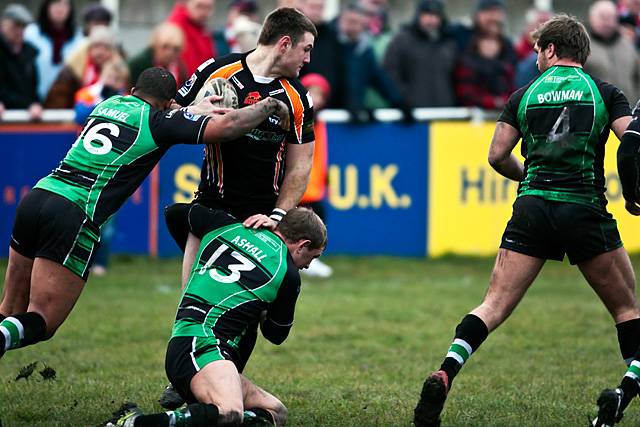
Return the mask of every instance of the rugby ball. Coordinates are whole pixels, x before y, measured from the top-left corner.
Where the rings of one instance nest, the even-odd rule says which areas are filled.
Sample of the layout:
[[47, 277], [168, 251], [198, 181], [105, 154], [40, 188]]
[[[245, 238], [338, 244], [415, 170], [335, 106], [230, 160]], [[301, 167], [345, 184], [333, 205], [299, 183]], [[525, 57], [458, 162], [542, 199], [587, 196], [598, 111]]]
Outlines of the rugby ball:
[[190, 105], [198, 104], [203, 98], [216, 95], [217, 96], [222, 96], [221, 100], [213, 103], [215, 105], [222, 108], [229, 108], [238, 109], [238, 96], [234, 86], [229, 81], [224, 78], [212, 78], [205, 82], [203, 86], [197, 94], [193, 101]]

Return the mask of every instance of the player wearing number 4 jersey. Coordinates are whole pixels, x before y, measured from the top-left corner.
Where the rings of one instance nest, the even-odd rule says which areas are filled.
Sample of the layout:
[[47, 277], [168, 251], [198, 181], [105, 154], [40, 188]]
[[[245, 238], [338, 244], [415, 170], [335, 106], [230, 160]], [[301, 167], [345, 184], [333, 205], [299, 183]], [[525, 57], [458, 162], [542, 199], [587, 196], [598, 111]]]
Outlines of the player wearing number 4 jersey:
[[[615, 321], [622, 357], [629, 363], [640, 342], [640, 312], [636, 301], [634, 273], [627, 254], [622, 245], [615, 221], [606, 209], [603, 162], [605, 144], [611, 128], [619, 139], [630, 122], [630, 112], [627, 100], [619, 90], [588, 75], [581, 69], [590, 52], [589, 39], [584, 26], [572, 17], [557, 16], [540, 27], [534, 34], [541, 76], [512, 95], [498, 121], [489, 152], [489, 162], [498, 173], [520, 183], [511, 218], [506, 227], [486, 295], [481, 305], [465, 316], [455, 330], [455, 337], [439, 369], [426, 378], [414, 416], [415, 426], [439, 426], [441, 412], [455, 376], [492, 331], [498, 327], [513, 311], [541, 269], [547, 259], [562, 260], [566, 254], [572, 264], [577, 264], [584, 277], [603, 302]], [[511, 153], [521, 138], [524, 165]]]
[[184, 409], [156, 414], [142, 415], [137, 408], [129, 408], [119, 420], [114, 420], [112, 424], [126, 426], [149, 426], [164, 427], [238, 425], [285, 425], [287, 411], [283, 404], [275, 397], [250, 382], [238, 369], [246, 362], [239, 351], [239, 341], [258, 322], [263, 335], [272, 343], [281, 344], [286, 338], [293, 324], [295, 305], [300, 289], [299, 269], [307, 267], [312, 260], [320, 256], [326, 244], [326, 228], [318, 216], [307, 208], [295, 208], [287, 213], [274, 231], [247, 228], [225, 212], [196, 204], [182, 206], [179, 213], [190, 226], [190, 231], [202, 241], [178, 308], [166, 356], [166, 373], [172, 384], [189, 405]]
[[288, 116], [288, 108], [280, 101], [270, 98], [248, 109], [228, 111], [215, 108], [210, 98], [187, 110], [168, 110], [176, 91], [175, 80], [171, 74], [160, 68], [149, 68], [141, 74], [130, 96], [117, 96], [108, 99], [94, 109], [78, 138], [58, 167], [48, 176], [40, 180], [19, 204], [12, 233], [9, 258], [0, 310], [0, 357], [8, 350], [32, 344], [50, 338], [66, 318], [81, 293], [100, 240], [100, 228], [109, 217], [114, 214], [144, 179], [171, 145], [181, 143], [193, 144], [231, 141], [274, 113], [285, 120]]

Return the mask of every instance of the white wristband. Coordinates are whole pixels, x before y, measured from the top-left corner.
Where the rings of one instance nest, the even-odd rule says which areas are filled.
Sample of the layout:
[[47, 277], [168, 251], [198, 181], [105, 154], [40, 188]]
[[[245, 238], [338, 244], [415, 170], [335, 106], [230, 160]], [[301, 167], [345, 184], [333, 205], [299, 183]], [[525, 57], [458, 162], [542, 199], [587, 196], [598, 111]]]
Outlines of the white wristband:
[[278, 208], [274, 208], [269, 216], [274, 221], [279, 223], [284, 217], [286, 215], [286, 211], [282, 209]]

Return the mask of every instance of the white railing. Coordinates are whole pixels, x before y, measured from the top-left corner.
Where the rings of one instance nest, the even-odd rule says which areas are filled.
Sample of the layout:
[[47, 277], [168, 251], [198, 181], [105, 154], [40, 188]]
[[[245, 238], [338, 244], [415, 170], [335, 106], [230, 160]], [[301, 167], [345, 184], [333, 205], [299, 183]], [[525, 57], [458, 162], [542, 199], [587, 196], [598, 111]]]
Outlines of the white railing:
[[[413, 110], [414, 119], [418, 121], [441, 120], [469, 120], [475, 122], [481, 122], [487, 120], [494, 120], [497, 112], [487, 111], [477, 108], [456, 107], [454, 108], [419, 108]], [[62, 109], [44, 109], [41, 122], [73, 122], [75, 115], [74, 110]], [[345, 110], [323, 110], [319, 115], [320, 119], [326, 122], [333, 123], [347, 123], [350, 119], [350, 114]], [[27, 110], [6, 110], [0, 119], [0, 123], [26, 123], [31, 121], [29, 114]], [[395, 109], [379, 109], [373, 111], [373, 116], [377, 121], [384, 122], [391, 122], [403, 120], [402, 111]]]

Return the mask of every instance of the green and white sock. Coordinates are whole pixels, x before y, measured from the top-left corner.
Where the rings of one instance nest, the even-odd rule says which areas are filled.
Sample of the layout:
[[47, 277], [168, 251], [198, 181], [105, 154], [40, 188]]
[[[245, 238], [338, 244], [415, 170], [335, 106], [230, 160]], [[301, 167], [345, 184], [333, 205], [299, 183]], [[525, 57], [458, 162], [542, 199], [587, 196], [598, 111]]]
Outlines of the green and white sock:
[[456, 360], [460, 365], [462, 367], [468, 359], [469, 359], [473, 352], [471, 345], [462, 339], [456, 338], [451, 345], [446, 355], [446, 358], [452, 358]]
[[20, 321], [14, 317], [11, 316], [4, 319], [0, 324], [0, 334], [2, 334], [4, 339], [4, 347], [1, 351], [5, 352], [11, 349], [18, 348], [21, 342], [24, 337], [24, 327]]

